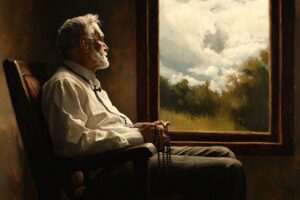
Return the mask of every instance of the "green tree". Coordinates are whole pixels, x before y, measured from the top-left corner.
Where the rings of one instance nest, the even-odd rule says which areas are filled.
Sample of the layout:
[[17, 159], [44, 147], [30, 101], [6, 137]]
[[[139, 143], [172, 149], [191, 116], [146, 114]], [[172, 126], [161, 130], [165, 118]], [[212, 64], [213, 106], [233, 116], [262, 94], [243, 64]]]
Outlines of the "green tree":
[[170, 109], [175, 106], [169, 104], [172, 103], [172, 95], [173, 97], [171, 90], [171, 86], [167, 78], [160, 76], [160, 106], [166, 108]]
[[241, 69], [241, 73], [238, 75], [229, 77], [227, 85], [227, 92], [223, 93], [222, 99], [224, 100], [223, 105], [228, 107], [229, 111], [239, 125], [249, 130], [258, 131], [267, 131], [269, 127], [269, 102], [269, 79], [267, 65], [268, 61], [267, 50], [260, 51], [260, 57], [252, 57], [248, 59], [242, 64]]
[[185, 97], [185, 102], [188, 106], [188, 112], [192, 114], [198, 116], [214, 116], [218, 111], [218, 109], [219, 95], [215, 92], [209, 89], [210, 83], [211, 82], [207, 81], [202, 85], [198, 85], [191, 88]]
[[214, 92], [209, 89], [210, 82], [208, 80], [204, 85], [189, 86], [188, 80], [184, 79], [177, 83], [173, 85], [169, 83], [167, 78], [161, 76], [160, 81], [160, 97], [161, 107], [174, 111], [188, 113], [195, 116], [211, 116], [215, 115], [218, 111], [218, 105], [220, 98], [218, 94]]

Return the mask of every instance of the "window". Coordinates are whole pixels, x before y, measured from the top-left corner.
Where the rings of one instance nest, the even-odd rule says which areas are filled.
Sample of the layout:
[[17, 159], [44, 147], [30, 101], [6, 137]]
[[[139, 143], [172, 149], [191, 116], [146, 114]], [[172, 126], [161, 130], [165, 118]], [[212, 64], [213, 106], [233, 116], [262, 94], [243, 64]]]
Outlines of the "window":
[[[293, 149], [293, 89], [294, 41], [293, 37], [294, 29], [294, 1], [286, 1], [282, 0], [274, 1], [266, 1], [269, 8], [269, 19], [270, 23], [269, 32], [268, 46], [265, 51], [269, 54], [268, 59], [268, 69], [269, 69], [267, 81], [267, 103], [266, 109], [268, 121], [263, 124], [261, 128], [221, 129], [214, 130], [208, 129], [177, 128], [170, 131], [172, 143], [179, 145], [205, 145], [212, 144], [228, 146], [238, 152], [250, 154], [253, 153], [258, 154], [262, 153], [287, 154], [291, 153]], [[150, 121], [158, 119], [161, 112], [161, 106], [160, 101], [163, 94], [161, 92], [165, 80], [161, 78], [160, 74], [159, 41], [159, 20], [160, 22], [159, 8], [160, 2], [156, 0], [145, 1], [140, 1], [137, 5], [137, 15], [139, 16], [137, 22], [137, 36], [138, 42], [137, 51], [142, 53], [138, 54], [138, 63], [137, 73], [138, 85], [137, 89], [138, 99], [138, 121], [148, 120]], [[207, 32], [206, 39], [208, 43], [203, 45], [213, 45], [208, 41], [213, 39], [213, 33]], [[204, 89], [209, 87], [210, 82], [202, 83]], [[233, 0], [237, 3], [247, 3], [247, 0]], [[223, 45], [219, 46], [212, 47], [218, 52]], [[180, 3], [189, 2], [188, 0], [175, 0]], [[222, 36], [222, 27], [219, 27], [219, 36]], [[242, 122], [246, 124], [251, 122], [246, 118]], [[222, 9], [217, 3], [215, 9]], [[264, 56], [262, 51], [256, 55]], [[251, 112], [251, 108], [245, 112], [247, 113]], [[182, 87], [187, 85], [183, 82]], [[241, 72], [247, 73], [247, 70]]]
[[270, 42], [269, 31], [269, 2], [265, 0], [229, 0], [221, 1], [217, 0], [200, 1], [164, 0], [159, 2], [160, 18], [159, 31], [159, 49], [160, 101], [159, 118], [171, 120], [170, 130], [228, 131], [244, 131], [269, 132], [269, 127], [269, 55], [269, 46]]

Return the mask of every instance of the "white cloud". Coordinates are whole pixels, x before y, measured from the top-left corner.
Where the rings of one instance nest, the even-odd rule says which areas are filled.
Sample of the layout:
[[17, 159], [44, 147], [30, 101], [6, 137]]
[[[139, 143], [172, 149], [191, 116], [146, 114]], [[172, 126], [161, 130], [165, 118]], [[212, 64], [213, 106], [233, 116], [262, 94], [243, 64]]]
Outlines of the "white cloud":
[[220, 83], [215, 80], [213, 80], [210, 82], [209, 89], [215, 92], [221, 93], [223, 89], [221, 84], [220, 86]]
[[238, 46], [230, 48], [225, 49], [223, 52], [224, 57], [225, 57], [229, 60], [235, 61], [235, 62], [231, 64], [238, 64], [242, 63], [246, 59], [250, 57], [257, 56], [259, 55], [259, 50], [261, 50], [265, 48], [264, 45], [257, 43], [248, 43], [250, 44], [244, 43], [246, 44], [241, 44]]
[[217, 76], [217, 75], [219, 71], [219, 69], [218, 68], [213, 66], [209, 66], [204, 72], [205, 75], [208, 76]]
[[201, 85], [205, 83], [205, 81], [200, 81], [192, 77], [187, 75], [183, 75], [182, 73], [176, 73], [178, 74], [173, 74], [170, 79], [171, 84], [175, 84], [179, 82], [184, 79], [188, 80], [190, 86]]
[[188, 69], [188, 72], [191, 72], [197, 75], [204, 75], [208, 77], [212, 77], [217, 76], [219, 71], [220, 71], [218, 67], [213, 66], [210, 66], [206, 67], [197, 67]]
[[173, 74], [178, 73], [176, 70], [169, 67], [164, 66], [161, 61], [160, 64], [160, 74], [165, 77], [171, 77]]
[[[187, 1], [169, 0], [160, 0], [160, 40], [165, 40], [166, 37], [170, 43], [174, 43], [173, 47], [184, 47], [184, 51], [187, 55], [191, 65], [195, 65], [186, 69], [181, 71], [182, 73], [178, 73], [172, 74], [172, 63], [164, 63], [167, 68], [161, 66], [161, 73], [165, 74], [174, 81], [186, 76], [191, 72], [197, 75], [204, 75], [210, 78], [212, 82], [210, 87], [216, 91], [223, 89], [226, 81], [225, 77], [231, 73], [234, 74], [239, 72], [234, 67], [241, 63], [250, 56], [256, 56], [261, 49], [267, 48], [269, 37], [269, 23], [268, 19], [269, 9], [268, 7], [269, 1], [265, 0], [211, 0], [207, 1], [191, 0]], [[169, 59], [173, 51], [177, 56], [179, 51], [175, 48], [168, 48]], [[221, 44], [214, 44], [215, 40], [214, 36], [218, 37], [222, 36], [223, 40]], [[202, 78], [198, 80], [192, 77], [188, 76], [195, 83], [203, 81]], [[182, 61], [187, 62], [183, 57]], [[211, 44], [206, 42], [212, 42]]]

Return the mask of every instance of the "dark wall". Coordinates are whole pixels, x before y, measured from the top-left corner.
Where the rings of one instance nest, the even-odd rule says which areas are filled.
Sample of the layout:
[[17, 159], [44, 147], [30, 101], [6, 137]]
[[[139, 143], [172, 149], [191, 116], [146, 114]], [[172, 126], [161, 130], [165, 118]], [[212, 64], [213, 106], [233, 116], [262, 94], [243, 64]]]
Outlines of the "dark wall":
[[38, 60], [46, 63], [49, 68], [50, 73], [54, 73], [55, 69], [61, 61], [56, 51], [55, 42], [58, 27], [67, 19], [72, 17], [89, 13], [98, 14], [101, 19], [106, 42], [110, 49], [109, 55], [110, 64], [110, 68], [106, 70], [98, 71], [97, 74], [104, 87], [110, 95], [113, 102], [119, 107], [121, 111], [127, 113], [134, 121], [136, 118], [136, 109], [134, 105], [136, 104], [136, 61], [135, 12], [135, 0], [87, 0], [41, 1], [27, 0], [22, 2], [15, 0], [5, 0], [0, 3], [1, 15], [0, 23], [1, 33], [0, 40], [1, 42], [0, 59], [7, 57], [33, 61]]
[[[30, 61], [40, 61], [46, 63], [50, 73], [54, 73], [55, 69], [60, 64], [60, 59], [56, 51], [55, 42], [57, 29], [66, 19], [80, 15], [89, 13], [98, 14], [102, 21], [102, 30], [106, 36], [105, 40], [110, 49], [109, 56], [110, 64], [110, 68], [106, 70], [98, 71], [97, 75], [112, 101], [120, 110], [125, 113], [134, 121], [136, 120], [136, 37], [135, 28], [136, 24], [135, 7], [135, 0], [72, 0], [50, 1], [24, 0], [22, 1], [16, 0], [0, 0], [0, 58], [1, 62], [8, 57], [15, 59]], [[18, 130], [7, 87], [2, 67], [0, 67], [0, 160], [0, 199], [35, 199], [36, 195], [34, 184]]]
[[300, 199], [300, 127], [300, 55], [300, 0], [295, 0], [296, 4], [295, 11], [296, 9], [295, 30], [295, 69], [294, 73], [295, 81], [295, 96], [294, 100], [295, 104], [294, 117], [294, 143], [295, 151], [293, 156], [244, 156], [241, 158], [246, 170], [248, 182], [248, 200], [296, 200]]
[[[109, 59], [112, 67], [97, 74], [110, 95], [112, 100], [120, 109], [134, 120], [136, 119], [136, 77], [135, 73], [136, 67], [135, 14], [135, 7], [134, 0], [72, 0], [50, 1], [25, 0], [21, 1], [15, 0], [0, 0], [0, 61], [7, 57], [28, 60], [38, 60], [46, 63], [51, 73], [60, 62], [55, 47], [55, 38], [57, 28], [65, 19], [90, 12], [99, 14], [103, 20], [103, 30], [106, 35], [106, 41], [110, 48]], [[296, 0], [296, 43], [295, 78], [296, 85], [295, 108], [295, 156], [246, 156], [240, 157], [245, 167], [248, 180], [248, 200], [294, 200], [299, 199], [300, 193], [300, 97], [300, 0]], [[36, 194], [34, 184], [15, 120], [2, 68], [0, 67], [0, 187], [1, 199], [36, 199]]]

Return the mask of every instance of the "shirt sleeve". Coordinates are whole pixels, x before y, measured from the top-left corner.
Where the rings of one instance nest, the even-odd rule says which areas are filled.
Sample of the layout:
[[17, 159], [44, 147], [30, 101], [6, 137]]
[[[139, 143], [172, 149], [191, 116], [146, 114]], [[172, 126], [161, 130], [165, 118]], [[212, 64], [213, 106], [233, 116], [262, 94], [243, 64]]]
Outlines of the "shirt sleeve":
[[49, 124], [50, 134], [53, 141], [54, 150], [57, 154], [70, 157], [78, 155], [98, 153], [125, 147], [130, 144], [126, 137], [116, 132], [107, 130], [94, 130], [88, 129], [85, 125], [87, 121], [87, 116], [82, 108], [84, 92], [76, 83], [73, 83], [68, 80], [57, 80], [51, 85], [44, 85], [43, 90], [42, 103], [42, 107], [45, 117]]

